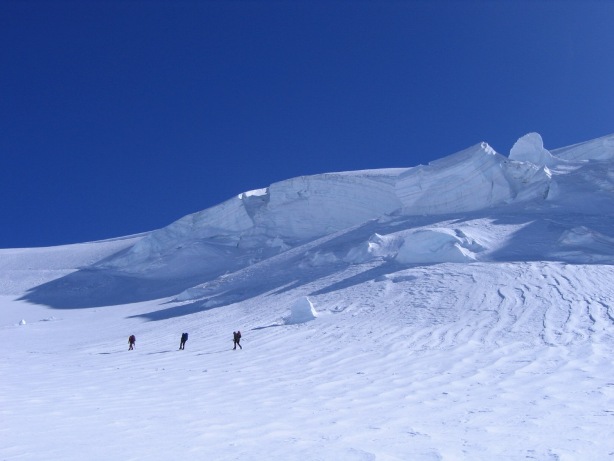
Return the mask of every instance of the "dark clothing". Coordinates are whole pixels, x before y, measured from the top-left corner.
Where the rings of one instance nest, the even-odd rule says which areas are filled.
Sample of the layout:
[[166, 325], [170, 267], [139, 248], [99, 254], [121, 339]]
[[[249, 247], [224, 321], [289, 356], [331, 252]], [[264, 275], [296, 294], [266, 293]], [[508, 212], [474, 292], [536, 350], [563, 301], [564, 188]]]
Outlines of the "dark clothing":
[[241, 350], [242, 348], [242, 346], [240, 344], [241, 335], [240, 331], [236, 331], [238, 332], [233, 332], [233, 339], [234, 345], [233, 350], [236, 350], [236, 348], [238, 345]]
[[183, 333], [181, 337], [180, 344], [180, 350], [184, 350], [185, 346], [186, 341], [187, 343], [188, 337], [188, 333]]
[[132, 334], [129, 338], [129, 350], [134, 350], [135, 340], [136, 342], [134, 334], [133, 336]]

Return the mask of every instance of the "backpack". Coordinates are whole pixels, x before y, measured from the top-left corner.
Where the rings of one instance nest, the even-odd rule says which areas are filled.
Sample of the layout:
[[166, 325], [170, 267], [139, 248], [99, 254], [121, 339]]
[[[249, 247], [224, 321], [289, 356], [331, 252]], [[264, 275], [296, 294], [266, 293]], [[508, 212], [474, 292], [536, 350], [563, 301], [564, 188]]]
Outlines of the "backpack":
[[129, 338], [129, 342], [132, 343], [136, 342], [135, 341], [135, 336], [133, 335], [132, 334]]
[[183, 333], [182, 335], [182, 339], [184, 342], [188, 340], [188, 333]]

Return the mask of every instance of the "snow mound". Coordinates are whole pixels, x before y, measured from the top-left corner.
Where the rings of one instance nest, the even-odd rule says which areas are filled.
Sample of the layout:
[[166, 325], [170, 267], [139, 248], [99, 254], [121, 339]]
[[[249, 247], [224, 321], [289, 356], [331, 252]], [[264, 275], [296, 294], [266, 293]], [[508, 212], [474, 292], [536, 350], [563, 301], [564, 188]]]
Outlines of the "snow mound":
[[593, 247], [597, 246], [610, 248], [614, 248], [614, 239], [607, 237], [584, 226], [579, 226], [564, 232], [559, 241], [560, 243], [564, 245], [595, 248]]
[[299, 299], [292, 305], [290, 315], [284, 319], [286, 324], [298, 324], [308, 322], [317, 318], [318, 314], [308, 297], [303, 298]]
[[563, 232], [558, 242], [560, 251], [555, 254], [563, 260], [568, 260], [580, 263], [612, 263], [614, 260], [614, 238], [609, 237], [587, 227], [583, 226], [578, 226]]
[[394, 258], [398, 252], [399, 248], [403, 243], [402, 239], [394, 235], [382, 235], [375, 233], [370, 238], [368, 241], [350, 250], [344, 259], [345, 262], [352, 264], [359, 264], [379, 258], [387, 259]]
[[443, 228], [436, 228], [434, 229], [423, 229], [407, 234], [400, 248], [396, 257], [396, 261], [403, 264], [434, 263], [455, 262], [453, 263], [469, 262], [477, 260], [475, 252], [481, 250], [481, 246], [465, 235], [462, 231]]
[[302, 268], [309, 267], [321, 267], [328, 266], [340, 262], [336, 255], [330, 252], [325, 252], [318, 251], [311, 253], [307, 253], [304, 258], [298, 266]]
[[509, 159], [524, 162], [529, 162], [539, 166], [551, 166], [555, 164], [557, 160], [548, 150], [544, 148], [542, 137], [537, 133], [529, 133], [516, 141], [509, 154]]

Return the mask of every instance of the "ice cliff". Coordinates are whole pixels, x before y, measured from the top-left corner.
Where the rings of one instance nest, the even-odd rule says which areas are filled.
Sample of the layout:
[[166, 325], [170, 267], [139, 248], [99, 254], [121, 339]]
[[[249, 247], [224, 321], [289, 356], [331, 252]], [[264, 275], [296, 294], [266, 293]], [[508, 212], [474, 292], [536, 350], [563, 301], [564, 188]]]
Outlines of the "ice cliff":
[[592, 189], [597, 180], [601, 192], [611, 199], [614, 170], [599, 163], [614, 159], [614, 135], [551, 151], [545, 150], [540, 134], [531, 133], [518, 140], [506, 158], [484, 142], [426, 165], [404, 168], [331, 173], [293, 178], [273, 184], [266, 188], [242, 193], [219, 205], [184, 217], [164, 228], [150, 233], [129, 249], [103, 262], [100, 267], [155, 276], [158, 271], [181, 277], [184, 271], [231, 271], [302, 243], [385, 216], [443, 215], [470, 212], [508, 205], [542, 206], [546, 204], [573, 205], [573, 197], [565, 197], [565, 183], [573, 179], [575, 192], [578, 181], [585, 181]]
[[[92, 307], [179, 295], [183, 299], [203, 299], [201, 308], [211, 308], [253, 294], [296, 282], [295, 277], [312, 278], [314, 273], [325, 274], [341, 265], [471, 263], [475, 261], [512, 261], [518, 258], [517, 248], [524, 248], [537, 260], [614, 262], [614, 246], [602, 218], [606, 214], [614, 214], [614, 135], [551, 151], [545, 148], [540, 134], [530, 133], [517, 141], [506, 158], [484, 142], [426, 165], [416, 167], [331, 173], [292, 178], [261, 189], [244, 192], [216, 206], [181, 218], [168, 226], [131, 240], [123, 249], [105, 259], [33, 290], [24, 299], [57, 307]], [[574, 241], [591, 238], [591, 253], [579, 255]], [[280, 268], [297, 267], [291, 275]]]

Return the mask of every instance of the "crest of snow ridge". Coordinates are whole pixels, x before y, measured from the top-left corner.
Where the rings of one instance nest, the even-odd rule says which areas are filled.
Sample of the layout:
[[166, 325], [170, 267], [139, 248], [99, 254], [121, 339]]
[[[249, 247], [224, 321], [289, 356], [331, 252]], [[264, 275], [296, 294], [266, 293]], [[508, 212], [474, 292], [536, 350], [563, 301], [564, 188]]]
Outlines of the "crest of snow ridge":
[[[576, 175], [574, 181], [584, 180], [588, 185], [601, 180], [600, 192], [608, 192], [610, 203], [614, 173], [607, 167], [591, 168], [587, 162], [593, 160], [605, 161], [614, 159], [614, 135], [552, 151], [545, 150], [540, 134], [531, 133], [518, 140], [511, 150], [509, 158], [498, 154], [485, 142], [428, 164], [406, 168], [331, 173], [293, 178], [273, 184], [267, 188], [243, 193], [219, 205], [185, 217], [162, 229], [152, 232], [125, 252], [105, 262], [103, 267], [128, 272], [146, 273], [154, 277], [157, 272], [179, 277], [195, 271], [228, 272], [266, 258], [301, 243], [335, 233], [384, 216], [441, 215], [476, 211], [513, 203], [541, 203], [566, 200], [566, 175], [582, 169], [583, 175]], [[474, 259], [481, 246], [458, 229], [423, 229], [410, 236], [406, 235], [386, 241], [386, 236], [374, 235], [367, 245], [348, 253], [345, 259], [349, 261], [362, 259], [359, 254], [389, 253], [393, 247], [399, 261], [410, 262], [464, 261]], [[319, 261], [331, 262], [326, 256], [319, 255]]]

